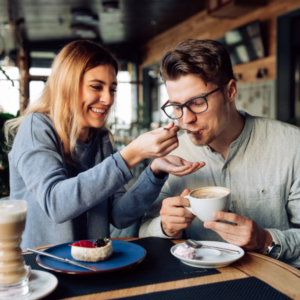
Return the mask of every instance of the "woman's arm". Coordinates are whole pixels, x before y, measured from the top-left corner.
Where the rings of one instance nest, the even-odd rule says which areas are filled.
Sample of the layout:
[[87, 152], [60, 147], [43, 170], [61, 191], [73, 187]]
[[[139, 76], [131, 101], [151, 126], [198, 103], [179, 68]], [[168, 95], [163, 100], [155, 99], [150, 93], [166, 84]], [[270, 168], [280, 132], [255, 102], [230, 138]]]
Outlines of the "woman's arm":
[[125, 228], [131, 225], [149, 209], [158, 196], [165, 182], [168, 178], [168, 174], [165, 174], [165, 177], [161, 179], [155, 177], [151, 170], [150, 171], [150, 164], [145, 170], [139, 177], [136, 183], [127, 191], [123, 188], [114, 194], [112, 198], [111, 223], [116, 227], [120, 229]]
[[129, 181], [133, 177], [119, 153], [109, 156], [101, 163], [90, 169], [77, 175], [78, 176], [69, 179], [59, 139], [55, 130], [44, 118], [34, 114], [25, 118], [20, 127], [10, 155], [10, 164], [13, 164], [22, 178], [27, 188], [35, 197], [41, 207], [50, 219], [57, 223], [61, 223], [74, 218], [91, 208], [102, 201], [106, 200]]

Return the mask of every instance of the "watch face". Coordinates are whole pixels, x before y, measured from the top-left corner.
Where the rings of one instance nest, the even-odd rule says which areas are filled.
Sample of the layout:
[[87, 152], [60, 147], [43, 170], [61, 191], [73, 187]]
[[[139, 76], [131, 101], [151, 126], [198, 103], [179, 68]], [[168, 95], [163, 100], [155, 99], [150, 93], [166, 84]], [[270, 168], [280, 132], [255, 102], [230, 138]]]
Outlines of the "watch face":
[[281, 249], [281, 246], [279, 245], [275, 245], [271, 250], [269, 254], [269, 257], [276, 259], [279, 257]]

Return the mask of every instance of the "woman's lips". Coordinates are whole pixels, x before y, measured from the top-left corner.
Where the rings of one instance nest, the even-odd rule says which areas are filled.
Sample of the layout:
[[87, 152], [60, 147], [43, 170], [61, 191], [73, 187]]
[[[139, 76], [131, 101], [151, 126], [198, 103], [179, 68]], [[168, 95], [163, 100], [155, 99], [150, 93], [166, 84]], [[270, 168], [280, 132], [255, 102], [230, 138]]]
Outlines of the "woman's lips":
[[[99, 118], [104, 117], [105, 117], [107, 110], [105, 109], [100, 109], [90, 108], [90, 110], [93, 114], [95, 116]], [[95, 110], [97, 111], [94, 111]]]

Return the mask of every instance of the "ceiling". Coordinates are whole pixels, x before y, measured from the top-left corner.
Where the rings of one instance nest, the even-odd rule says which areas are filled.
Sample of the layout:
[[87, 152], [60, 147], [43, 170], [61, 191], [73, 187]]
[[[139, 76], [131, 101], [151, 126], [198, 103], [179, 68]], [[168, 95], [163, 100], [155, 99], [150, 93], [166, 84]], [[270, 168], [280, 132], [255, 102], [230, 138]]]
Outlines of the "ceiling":
[[[56, 49], [60, 49], [62, 45], [72, 40], [80, 38], [78, 32], [70, 29], [71, 25], [76, 29], [77, 24], [80, 27], [71, 12], [72, 10], [77, 9], [88, 11], [93, 15], [93, 24], [88, 27], [95, 35], [94, 39], [99, 41], [108, 46], [120, 47], [126, 52], [135, 51], [140, 45], [153, 37], [204, 9], [206, 0], [112, 0], [117, 7], [109, 10], [112, 12], [105, 12], [105, 7], [103, 2], [109, 2], [106, 0], [0, 0], [0, 34], [5, 37], [6, 44], [6, 48], [11, 50], [16, 48], [19, 42], [23, 39], [25, 47], [35, 49]], [[18, 36], [16, 32], [20, 32]]]

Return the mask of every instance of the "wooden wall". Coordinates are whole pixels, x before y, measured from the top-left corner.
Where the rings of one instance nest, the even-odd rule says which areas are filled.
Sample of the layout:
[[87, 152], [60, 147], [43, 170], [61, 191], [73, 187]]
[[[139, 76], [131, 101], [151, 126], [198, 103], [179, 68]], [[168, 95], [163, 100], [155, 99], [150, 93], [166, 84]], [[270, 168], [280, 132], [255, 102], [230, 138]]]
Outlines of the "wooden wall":
[[300, 0], [269, 0], [267, 5], [247, 14], [235, 19], [222, 19], [209, 17], [205, 11], [198, 13], [187, 20], [177, 25], [148, 41], [142, 48], [142, 61], [141, 68], [152, 64], [159, 61], [163, 53], [174, 46], [179, 42], [185, 39], [191, 38], [204, 39], [216, 39], [224, 36], [226, 31], [239, 27], [255, 20], [260, 20], [262, 23], [262, 27], [265, 34], [266, 42], [266, 57], [249, 63], [237, 65], [233, 67], [235, 73], [241, 73], [243, 78], [240, 82], [252, 82], [257, 81], [256, 76], [258, 68], [268, 68], [268, 75], [265, 79], [276, 79], [276, 21], [277, 17], [293, 10], [300, 8]]

